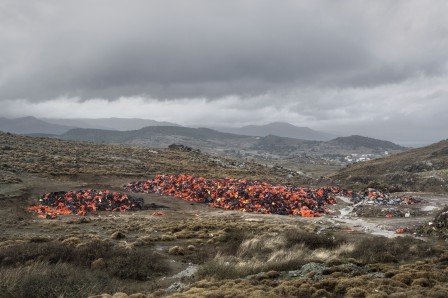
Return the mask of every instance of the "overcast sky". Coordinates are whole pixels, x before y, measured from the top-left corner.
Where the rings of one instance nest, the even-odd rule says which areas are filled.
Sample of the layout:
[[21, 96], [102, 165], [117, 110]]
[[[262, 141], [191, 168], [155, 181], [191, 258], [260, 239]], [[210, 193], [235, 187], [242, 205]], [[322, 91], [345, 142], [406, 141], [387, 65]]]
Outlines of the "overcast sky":
[[231, 0], [156, 0], [52, 1], [0, 0], [0, 115], [11, 118], [30, 115], [38, 117], [62, 118], [133, 117], [175, 122], [186, 126], [238, 126], [283, 121], [343, 135], [358, 134], [405, 143], [432, 142], [448, 138], [448, 0], [343, 1]]

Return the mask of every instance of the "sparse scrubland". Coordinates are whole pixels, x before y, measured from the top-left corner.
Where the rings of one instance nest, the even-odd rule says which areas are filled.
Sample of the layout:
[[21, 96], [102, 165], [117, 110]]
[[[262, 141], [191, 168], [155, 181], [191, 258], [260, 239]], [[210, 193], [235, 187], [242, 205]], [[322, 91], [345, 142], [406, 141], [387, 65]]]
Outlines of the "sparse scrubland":
[[97, 212], [84, 217], [69, 215], [53, 220], [40, 219], [25, 210], [37, 195], [56, 190], [75, 190], [88, 187], [109, 188], [123, 191], [126, 182], [155, 174], [185, 172], [211, 178], [222, 178], [230, 176], [300, 184], [302, 177], [290, 177], [288, 171], [251, 164], [197, 153], [147, 149], [112, 145], [100, 145], [0, 134], [0, 167], [2, 177], [9, 177], [0, 184], [0, 297], [145, 297], [448, 297], [448, 249], [444, 238], [446, 210], [441, 210], [433, 223], [422, 228], [423, 240], [413, 236], [389, 238], [364, 233], [325, 217], [310, 219], [288, 216], [251, 214], [235, 211], [225, 211], [169, 197], [143, 193], [144, 202], [154, 207], [148, 210], [121, 213]]
[[[5, 297], [29, 297], [35, 295], [39, 297], [68, 297], [120, 292], [129, 293], [144, 293], [145, 297], [169, 296], [165, 289], [169, 284], [161, 277], [174, 275], [176, 269], [172, 262], [183, 264], [194, 263], [200, 266], [194, 275], [180, 279], [186, 286], [173, 297], [231, 297], [261, 297], [263, 292], [269, 297], [338, 297], [342, 296], [357, 297], [417, 297], [424, 293], [429, 297], [443, 297], [448, 291], [448, 253], [444, 246], [410, 237], [400, 237], [392, 239], [359, 234], [347, 234], [337, 230], [319, 231], [323, 228], [312, 223], [302, 222], [281, 223], [275, 222], [249, 222], [239, 219], [212, 217], [201, 219], [171, 220], [134, 219], [125, 217], [113, 219], [96, 219], [86, 224], [68, 225], [62, 221], [40, 223], [45, 229], [38, 233], [27, 234], [26, 229], [13, 240], [5, 240], [0, 243], [0, 258], [1, 262], [0, 283]], [[120, 237], [117, 231], [123, 231]]]

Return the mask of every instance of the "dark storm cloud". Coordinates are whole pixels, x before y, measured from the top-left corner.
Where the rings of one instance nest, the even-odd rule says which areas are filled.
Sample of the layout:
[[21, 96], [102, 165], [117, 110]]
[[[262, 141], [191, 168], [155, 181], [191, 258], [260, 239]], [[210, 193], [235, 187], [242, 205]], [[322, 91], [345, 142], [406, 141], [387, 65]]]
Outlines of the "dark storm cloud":
[[448, 125], [448, 24], [446, 16], [448, 2], [444, 0], [407, 0], [387, 1], [339, 0], [282, 1], [266, 0], [139, 0], [125, 1], [1, 0], [0, 8], [0, 116], [12, 117], [27, 116], [72, 118], [81, 117], [136, 117], [167, 121], [193, 126], [236, 126], [283, 121], [341, 134], [359, 134], [403, 142], [429, 142], [445, 138]]
[[[333, 1], [195, 1], [41, 1], [35, 2], [6, 0], [2, 3], [0, 38], [0, 99], [23, 98], [33, 100], [55, 98], [59, 96], [76, 96], [84, 99], [95, 98], [115, 99], [121, 96], [147, 95], [155, 98], [204, 97], [208, 99], [231, 95], [252, 96], [272, 90], [303, 86], [329, 87], [370, 86], [403, 80], [418, 73], [437, 74], [444, 70], [439, 60], [447, 61], [447, 46], [442, 36], [446, 36], [446, 23], [439, 24], [442, 14], [426, 13], [420, 10], [429, 8], [416, 2], [407, 6], [407, 2]], [[432, 56], [423, 55], [422, 50], [431, 50]], [[410, 20], [408, 15], [414, 15], [417, 20]]]

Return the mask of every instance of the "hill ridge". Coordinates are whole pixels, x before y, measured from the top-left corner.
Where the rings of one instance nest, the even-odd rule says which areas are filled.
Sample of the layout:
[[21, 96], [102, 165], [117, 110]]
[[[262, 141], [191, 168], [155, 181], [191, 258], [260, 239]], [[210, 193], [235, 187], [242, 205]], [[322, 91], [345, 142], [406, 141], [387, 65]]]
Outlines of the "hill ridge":
[[302, 127], [296, 126], [290, 123], [286, 122], [276, 121], [278, 122], [267, 123], [269, 124], [259, 125], [253, 124], [244, 126], [237, 128], [216, 128], [217, 130], [222, 131], [238, 134], [256, 136], [264, 137], [270, 134], [279, 136], [299, 139], [306, 140], [317, 140], [324, 141], [329, 140], [335, 136], [320, 131], [314, 130], [308, 127]]
[[0, 130], [7, 132], [23, 134], [40, 133], [51, 134], [55, 134], [59, 135], [64, 133], [73, 128], [73, 127], [65, 125], [60, 125], [46, 122], [35, 117], [31, 116], [25, 116], [27, 117], [13, 118], [0, 117]]
[[[398, 190], [448, 192], [448, 161], [448, 140], [443, 140], [425, 147], [412, 149], [404, 152], [381, 158], [361, 163], [353, 164], [337, 173], [334, 177], [339, 180], [350, 185], [361, 187], [370, 186], [387, 188], [392, 187]], [[375, 181], [377, 185], [370, 185]]]
[[[270, 134], [264, 137], [258, 137], [222, 132], [208, 128], [198, 128], [163, 126], [155, 126], [129, 131], [118, 131], [91, 129], [74, 129], [62, 135], [61, 139], [72, 140], [82, 140], [107, 143], [119, 143], [161, 148], [165, 148], [174, 143], [184, 145], [204, 151], [239, 156], [239, 155], [269, 158], [282, 158], [294, 156], [311, 156], [319, 158], [325, 156], [338, 160], [338, 163], [344, 163], [345, 156], [355, 153], [368, 154], [370, 159], [388, 153], [400, 151], [406, 149], [395, 144], [370, 138], [367, 143], [364, 137], [356, 138], [360, 144], [345, 144], [344, 142], [303, 140], [278, 136]], [[380, 146], [374, 143], [378, 142]]]

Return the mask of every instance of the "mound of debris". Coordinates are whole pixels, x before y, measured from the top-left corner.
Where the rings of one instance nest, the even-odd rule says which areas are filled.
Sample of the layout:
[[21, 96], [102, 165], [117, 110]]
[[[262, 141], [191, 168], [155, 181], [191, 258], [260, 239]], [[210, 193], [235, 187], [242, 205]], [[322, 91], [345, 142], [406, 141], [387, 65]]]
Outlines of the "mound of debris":
[[138, 181], [130, 183], [126, 186], [126, 190], [130, 192], [147, 193], [155, 193], [173, 196], [189, 201], [205, 203], [211, 206], [224, 209], [265, 214], [296, 215], [307, 217], [315, 217], [327, 211], [327, 205], [336, 203], [336, 195], [343, 191], [337, 187], [323, 187], [318, 189], [298, 187], [275, 185], [264, 182], [230, 178], [215, 180], [208, 180], [202, 177], [195, 177], [190, 175], [182, 174], [180, 175], [158, 175], [153, 178], [146, 181]]
[[363, 205], [355, 206], [352, 213], [359, 217], [382, 217], [391, 218], [412, 217], [421, 215], [421, 212], [417, 209], [413, 209], [401, 206], [381, 206]]
[[433, 221], [425, 224], [419, 227], [417, 231], [422, 234], [432, 235], [436, 235], [444, 239], [448, 239], [448, 206], [446, 206], [440, 210], [436, 215]]
[[355, 206], [364, 205], [385, 206], [408, 205], [414, 205], [422, 202], [422, 199], [416, 197], [408, 196], [393, 196], [387, 193], [382, 192], [372, 188], [367, 188], [364, 192], [360, 193], [350, 193], [351, 197], [351, 201], [353, 202]]
[[119, 211], [123, 212], [129, 210], [136, 210], [145, 208], [143, 198], [138, 198], [127, 195], [123, 193], [117, 192], [90, 190], [88, 190], [71, 191], [67, 192], [63, 191], [44, 194], [39, 198], [38, 203], [28, 208], [29, 211], [36, 212], [40, 218], [54, 219], [63, 214], [70, 214], [85, 215], [90, 212], [105, 211]]

